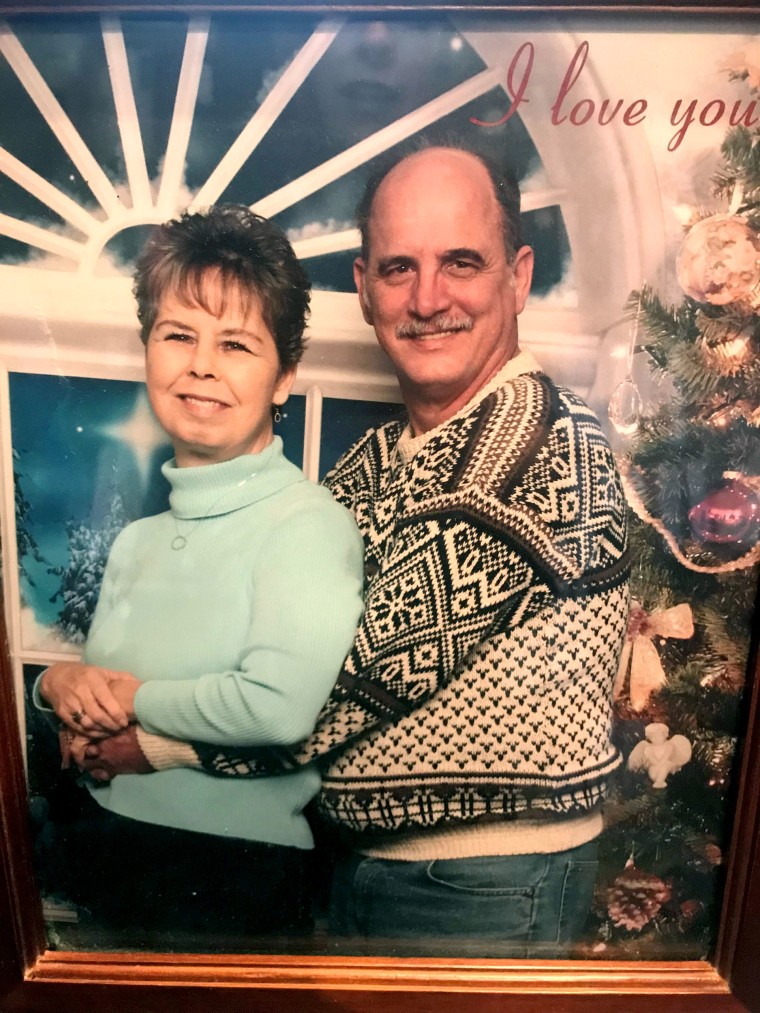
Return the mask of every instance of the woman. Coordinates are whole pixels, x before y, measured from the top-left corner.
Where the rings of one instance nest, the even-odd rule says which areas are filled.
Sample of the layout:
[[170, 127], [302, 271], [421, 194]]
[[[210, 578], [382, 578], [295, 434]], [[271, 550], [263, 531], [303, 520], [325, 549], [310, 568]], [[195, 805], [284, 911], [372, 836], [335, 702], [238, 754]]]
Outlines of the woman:
[[[145, 351], [147, 389], [153, 411], [172, 441], [176, 457], [162, 468], [171, 486], [170, 511], [129, 524], [113, 544], [82, 663], [53, 664], [38, 680], [37, 695], [74, 731], [92, 736], [114, 733], [136, 720], [144, 730], [183, 739], [251, 745], [290, 745], [309, 735], [351, 642], [361, 607], [362, 543], [351, 516], [283, 457], [280, 437], [273, 437], [272, 415], [287, 399], [302, 352], [310, 285], [286, 238], [273, 225], [242, 207], [226, 206], [183, 216], [156, 229], [138, 261], [134, 288]], [[69, 895], [112, 924], [247, 934], [273, 930], [301, 930], [308, 925], [305, 859], [314, 842], [303, 810], [319, 788], [318, 772], [310, 769], [271, 779], [213, 778], [199, 771], [174, 769], [141, 776], [118, 776], [104, 786], [91, 785], [83, 814], [60, 829]]]

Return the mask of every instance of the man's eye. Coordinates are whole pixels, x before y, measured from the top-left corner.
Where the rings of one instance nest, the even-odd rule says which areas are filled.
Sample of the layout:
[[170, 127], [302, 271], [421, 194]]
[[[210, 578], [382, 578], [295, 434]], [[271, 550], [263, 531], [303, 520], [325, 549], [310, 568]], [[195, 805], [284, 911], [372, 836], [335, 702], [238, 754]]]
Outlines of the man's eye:
[[409, 273], [412, 269], [412, 265], [411, 264], [404, 262], [397, 262], [387, 264], [381, 267], [380, 271], [381, 277], [390, 277], [402, 275]]
[[476, 270], [476, 266], [472, 261], [464, 260], [455, 260], [449, 263], [449, 269], [459, 274], [466, 273], [471, 273]]
[[403, 262], [386, 265], [380, 272], [380, 277], [389, 283], [404, 283], [406, 279], [413, 271], [413, 265]]

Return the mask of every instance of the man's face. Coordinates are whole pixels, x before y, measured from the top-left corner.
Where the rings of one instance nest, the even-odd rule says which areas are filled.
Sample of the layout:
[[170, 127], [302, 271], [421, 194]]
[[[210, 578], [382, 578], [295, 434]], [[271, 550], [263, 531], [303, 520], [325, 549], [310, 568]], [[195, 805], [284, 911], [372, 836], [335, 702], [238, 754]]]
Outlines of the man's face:
[[472, 154], [445, 149], [431, 149], [408, 158], [389, 173], [376, 193], [370, 221], [368, 263], [358, 258], [353, 271], [365, 319], [374, 326], [379, 341], [395, 367], [413, 423], [417, 404], [440, 405], [438, 424], [468, 402], [517, 351], [517, 316], [523, 309], [530, 287], [533, 259], [531, 248], [522, 246], [510, 267], [504, 246], [500, 212], [487, 171]]

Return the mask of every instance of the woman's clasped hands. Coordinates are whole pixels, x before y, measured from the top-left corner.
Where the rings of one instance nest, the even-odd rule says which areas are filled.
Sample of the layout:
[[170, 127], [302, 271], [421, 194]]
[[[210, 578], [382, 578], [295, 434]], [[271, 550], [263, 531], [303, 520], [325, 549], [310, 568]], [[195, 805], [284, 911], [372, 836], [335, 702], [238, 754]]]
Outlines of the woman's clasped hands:
[[134, 706], [134, 696], [142, 682], [127, 672], [120, 672], [79, 662], [58, 662], [47, 669], [40, 682], [40, 693], [64, 724], [59, 735], [63, 767], [68, 768], [72, 761], [81, 769], [89, 771], [96, 780], [106, 781], [118, 773], [146, 773], [152, 769], [145, 759], [137, 741]]

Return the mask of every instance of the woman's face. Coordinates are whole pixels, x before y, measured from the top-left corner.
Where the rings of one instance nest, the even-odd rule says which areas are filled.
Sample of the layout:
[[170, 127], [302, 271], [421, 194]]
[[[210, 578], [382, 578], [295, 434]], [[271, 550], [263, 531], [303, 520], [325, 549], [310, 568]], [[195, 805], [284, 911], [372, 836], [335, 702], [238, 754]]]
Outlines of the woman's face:
[[173, 442], [177, 466], [186, 467], [216, 463], [262, 450], [272, 439], [271, 405], [285, 403], [295, 377], [295, 368], [281, 371], [275, 342], [263, 318], [259, 299], [255, 296], [246, 315], [238, 292], [228, 291], [224, 312], [220, 279], [212, 273], [205, 280], [205, 301], [220, 312], [211, 314], [197, 304], [185, 305], [172, 290], [164, 294], [146, 345], [146, 370], [148, 395], [156, 417]]

